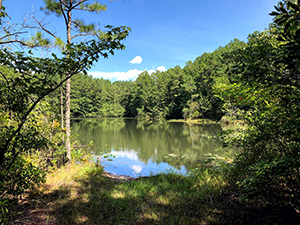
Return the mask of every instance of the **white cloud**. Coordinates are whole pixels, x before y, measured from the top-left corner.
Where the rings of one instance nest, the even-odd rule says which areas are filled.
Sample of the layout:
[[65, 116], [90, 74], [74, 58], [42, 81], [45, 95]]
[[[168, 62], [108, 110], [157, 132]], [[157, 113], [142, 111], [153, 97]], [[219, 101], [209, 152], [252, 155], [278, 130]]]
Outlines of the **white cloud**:
[[160, 66], [155, 69], [157, 70], [153, 70], [153, 69], [148, 71], [149, 74], [155, 73], [157, 71], [163, 72], [167, 70], [166, 69], [164, 66]]
[[129, 62], [129, 63], [136, 64], [140, 64], [143, 60], [141, 56], [136, 56], [135, 58], [130, 61]]
[[133, 169], [135, 173], [139, 174], [140, 172], [141, 174], [142, 168], [143, 170], [142, 166], [138, 165], [135, 165], [131, 166], [131, 169]]
[[[135, 69], [133, 70], [129, 70], [126, 72], [118, 72], [120, 71], [112, 72], [107, 72], [93, 71], [89, 72], [89, 75], [91, 75], [95, 78], [102, 78], [111, 80], [114, 79], [121, 81], [130, 80], [135, 80], [138, 76], [140, 74], [146, 70], [141, 70]], [[166, 69], [164, 66], [160, 66], [155, 69], [157, 70], [148, 70], [148, 73], [151, 74], [157, 71], [158, 71], [162, 72], [167, 70]]]
[[119, 150], [117, 151], [113, 150], [112, 149], [111, 154], [116, 155], [119, 157], [127, 157], [129, 159], [136, 161], [138, 161], [138, 157], [137, 153], [133, 150]]
[[167, 71], [165, 70], [167, 69], [163, 66], [160, 66], [155, 69], [161, 72]]
[[88, 73], [93, 76], [95, 78], [113, 79], [115, 78], [116, 79], [120, 81], [129, 80], [134, 79], [132, 80], [136, 79], [139, 74], [144, 72], [136, 69], [133, 70], [129, 70], [126, 72], [118, 72], [120, 71], [112, 72], [98, 72], [100, 71], [93, 72], [93, 71]]

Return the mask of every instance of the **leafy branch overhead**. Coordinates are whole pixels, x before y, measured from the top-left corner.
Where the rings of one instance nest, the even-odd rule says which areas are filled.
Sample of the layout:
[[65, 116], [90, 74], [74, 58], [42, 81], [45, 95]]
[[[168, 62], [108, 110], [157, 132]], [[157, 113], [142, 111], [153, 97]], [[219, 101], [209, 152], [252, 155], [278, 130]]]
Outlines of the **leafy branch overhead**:
[[[104, 57], [114, 53], [113, 48], [117, 47], [116, 46], [116, 41], [123, 38], [122, 34], [118, 34], [119, 31], [125, 27], [114, 28], [113, 27], [114, 31], [110, 30], [112, 28], [111, 26], [107, 27], [110, 31], [102, 31], [96, 28], [95, 23], [87, 24], [81, 19], [74, 19], [74, 15], [76, 11], [85, 11], [95, 13], [99, 13], [106, 10], [106, 6], [101, 4], [97, 0], [92, 3], [88, 0], [44, 0], [45, 6], [40, 8], [43, 11], [45, 11], [46, 15], [53, 13], [58, 17], [62, 17], [65, 27], [66, 35], [67, 37], [65, 42], [46, 28], [46, 24], [36, 19], [35, 15], [33, 18], [38, 27], [35, 28], [42, 30], [50, 35], [55, 38], [55, 44], [59, 46], [61, 49], [65, 49], [65, 44], [63, 43], [71, 44], [74, 38], [82, 36], [87, 36], [86, 40], [90, 40], [89, 38], [96, 38], [100, 42], [106, 42], [110, 39], [108, 46], [112, 48], [108, 50], [104, 53], [99, 53]], [[70, 138], [71, 134], [70, 125], [71, 96], [71, 81], [69, 78], [66, 82], [65, 101], [65, 118], [66, 138], [65, 145], [66, 143], [67, 157], [71, 160], [71, 149]], [[85, 41], [86, 46], [81, 44], [81, 48], [85, 48], [89, 46], [95, 47], [96, 42]], [[61, 125], [63, 128], [63, 97], [61, 97]], [[71, 71], [66, 71], [66, 77]], [[79, 54], [74, 57], [81, 57]], [[125, 29], [129, 32], [129, 27]], [[86, 68], [91, 68], [88, 64]], [[95, 60], [92, 55], [92, 60]], [[69, 57], [73, 57], [70, 54]], [[106, 46], [101, 46], [101, 48]]]
[[279, 2], [278, 6], [274, 6], [274, 7], [276, 11], [271, 12], [270, 15], [274, 17], [274, 21], [278, 26], [282, 28], [282, 30], [278, 38], [278, 40], [279, 40], [286, 44], [288, 43], [295, 42], [300, 43], [300, 23], [299, 19], [300, 15], [300, 7], [299, 2], [298, 0], [296, 4], [290, 1], [284, 2], [286, 3]]
[[[32, 18], [35, 24], [31, 25], [26, 24], [26, 19], [19, 30], [15, 30], [16, 26], [12, 26], [8, 23], [3, 28], [4, 36], [0, 37], [0, 44], [14, 44], [18, 43], [24, 46], [33, 48], [37, 46], [45, 48], [53, 47], [53, 42], [60, 47], [63, 51], [60, 57], [52, 53], [52, 57], [42, 58], [33, 57], [30, 49], [27, 54], [23, 52], [13, 52], [7, 48], [0, 49], [0, 136], [0, 200], [9, 195], [16, 196], [23, 193], [25, 189], [31, 188], [37, 183], [41, 182], [44, 178], [45, 171], [44, 169], [46, 159], [44, 153], [52, 159], [57, 160], [55, 154], [61, 156], [60, 160], [62, 164], [66, 162], [64, 154], [66, 149], [62, 147], [64, 140], [62, 137], [64, 134], [63, 130], [59, 129], [61, 139], [54, 144], [47, 138], [53, 138], [54, 130], [57, 128], [55, 119], [52, 123], [48, 121], [49, 117], [42, 118], [43, 116], [37, 110], [42, 107], [47, 96], [62, 86], [63, 83], [68, 83], [73, 75], [86, 72], [101, 57], [105, 58], [112, 54], [117, 50], [122, 50], [126, 47], [122, 43], [126, 38], [131, 30], [125, 26], [119, 27], [106, 26], [105, 34], [98, 38], [75, 44], [70, 41], [65, 42], [48, 29], [45, 19], [39, 20], [33, 14]], [[36, 33], [29, 41], [18, 36], [26, 33], [32, 29], [36, 29]], [[28, 155], [29, 159], [33, 154], [38, 155], [41, 165], [34, 164], [32, 161], [26, 161]], [[84, 26], [83, 22], [77, 21], [78, 29], [85, 31], [92, 30], [93, 26]], [[8, 15], [1, 13], [0, 23], [4, 24], [2, 18]], [[41, 129], [50, 129], [50, 132], [40, 132]], [[55, 149], [49, 151], [51, 145], [56, 146]], [[45, 35], [49, 36], [53, 39], [52, 43]], [[38, 120], [43, 121], [43, 127], [41, 127]], [[60, 2], [64, 7], [67, 1]], [[61, 149], [61, 152], [56, 151], [57, 147]], [[4, 208], [0, 205], [0, 211]], [[68, 1], [71, 3], [75, 1]], [[65, 132], [67, 135], [67, 128]]]
[[[81, 19], [72, 19], [73, 15], [72, 11], [83, 11], [95, 13], [100, 13], [106, 10], [106, 5], [103, 5], [96, 1], [88, 5], [88, 0], [44, 0], [45, 6], [40, 8], [46, 13], [45, 17], [41, 19], [37, 18], [34, 12], [28, 14], [29, 18], [26, 17], [21, 25], [14, 24], [9, 21], [1, 21], [3, 31], [4, 35], [0, 36], [0, 44], [19, 44], [25, 47], [32, 48], [41, 47], [47, 49], [56, 46], [61, 49], [65, 49], [66, 42], [62, 40], [57, 33], [52, 31], [49, 27], [49, 22], [46, 21], [47, 17], [50, 13], [54, 13], [58, 17], [63, 17], [67, 26], [73, 27], [71, 28], [78, 33], [71, 36], [71, 39], [84, 36], [94, 36], [100, 39], [104, 38], [106, 31], [100, 29], [93, 23], [86, 23]], [[31, 34], [31, 30], [36, 30], [35, 34], [30, 36], [30, 39], [24, 38], [24, 34]], [[11, 19], [5, 14], [5, 10], [2, 10], [2, 14], [8, 19]], [[31, 22], [28, 20], [31, 19]]]
[[[7, 93], [7, 95], [1, 95], [0, 104], [4, 111], [8, 111], [16, 113], [19, 122], [10, 136], [3, 143], [1, 140], [0, 157], [0, 165], [5, 160], [4, 155], [10, 148], [11, 143], [16, 140], [21, 131], [24, 124], [28, 116], [39, 102], [46, 96], [55, 90], [74, 75], [82, 72], [84, 73], [101, 57], [108, 57], [109, 54], [114, 54], [114, 50], [124, 49], [125, 47], [121, 42], [127, 37], [129, 30], [125, 27], [120, 27], [116, 28], [111, 28], [108, 33], [106, 40], [100, 42], [93, 40], [87, 43], [73, 44], [68, 44], [65, 51], [62, 53], [64, 57], [60, 59], [53, 53], [53, 59], [45, 58], [36, 58], [25, 56], [24, 53], [11, 53], [5, 49], [0, 51], [0, 65], [15, 69], [13, 70], [21, 76], [14, 78], [10, 78], [3, 71], [0, 73], [1, 81], [1, 93]], [[55, 82], [54, 76], [60, 75], [65, 75], [66, 71], [68, 75], [60, 82]], [[37, 98], [28, 98], [33, 95]], [[117, 33], [118, 38], [115, 37]]]
[[279, 2], [278, 6], [274, 6], [276, 11], [271, 12], [270, 15], [274, 17], [274, 23], [278, 26], [277, 33], [277, 39], [279, 42], [279, 44], [282, 48], [282, 53], [279, 60], [274, 60], [279, 62], [277, 63], [284, 63], [287, 70], [283, 71], [286, 73], [289, 73], [289, 76], [280, 76], [283, 78], [289, 78], [289, 82], [290, 84], [299, 88], [300, 85], [299, 80], [300, 76], [298, 72], [299, 70], [300, 45], [300, 5], [298, 0], [296, 3], [289, 1], [283, 3]]

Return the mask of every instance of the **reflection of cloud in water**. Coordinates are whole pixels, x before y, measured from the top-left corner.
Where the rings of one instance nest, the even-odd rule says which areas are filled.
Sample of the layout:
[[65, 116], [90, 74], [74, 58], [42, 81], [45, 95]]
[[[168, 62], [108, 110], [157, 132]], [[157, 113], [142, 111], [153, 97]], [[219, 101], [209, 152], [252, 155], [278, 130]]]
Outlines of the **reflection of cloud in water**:
[[139, 158], [136, 152], [133, 150], [127, 151], [129, 150], [113, 150], [112, 149], [111, 154], [115, 155], [119, 157], [127, 157], [127, 158], [135, 161], [139, 161]]
[[133, 169], [135, 173], [141, 173], [142, 169], [143, 169], [141, 165], [134, 165], [130, 167], [132, 168], [130, 169]]

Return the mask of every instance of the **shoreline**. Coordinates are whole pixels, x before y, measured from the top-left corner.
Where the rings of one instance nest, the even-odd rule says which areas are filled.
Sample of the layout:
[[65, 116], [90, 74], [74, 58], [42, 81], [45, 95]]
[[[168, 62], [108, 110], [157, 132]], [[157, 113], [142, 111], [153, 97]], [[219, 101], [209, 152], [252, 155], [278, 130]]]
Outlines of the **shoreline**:
[[120, 181], [129, 181], [134, 180], [139, 178], [140, 177], [135, 178], [130, 176], [123, 175], [119, 175], [108, 172], [107, 172], [103, 170], [102, 176], [105, 177], [109, 178], [113, 180]]

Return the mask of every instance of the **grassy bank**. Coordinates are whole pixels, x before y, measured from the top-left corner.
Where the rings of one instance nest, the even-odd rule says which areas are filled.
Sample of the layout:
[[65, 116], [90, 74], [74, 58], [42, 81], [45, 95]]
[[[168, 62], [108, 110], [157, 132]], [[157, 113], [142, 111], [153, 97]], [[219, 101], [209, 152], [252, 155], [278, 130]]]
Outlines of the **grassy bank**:
[[59, 170], [47, 176], [47, 182], [35, 190], [31, 191], [25, 199], [19, 201], [18, 210], [23, 212], [22, 216], [16, 219], [14, 223], [31, 224], [257, 224], [253, 218], [257, 218], [257, 222], [274, 222], [273, 214], [268, 205], [244, 204], [239, 201], [237, 195], [230, 189], [223, 172], [219, 170], [203, 169], [192, 176], [188, 177], [172, 174], [141, 178], [128, 180], [124, 179], [106, 177], [101, 167], [87, 164], [69, 166]]

